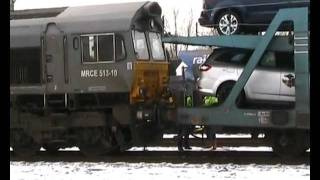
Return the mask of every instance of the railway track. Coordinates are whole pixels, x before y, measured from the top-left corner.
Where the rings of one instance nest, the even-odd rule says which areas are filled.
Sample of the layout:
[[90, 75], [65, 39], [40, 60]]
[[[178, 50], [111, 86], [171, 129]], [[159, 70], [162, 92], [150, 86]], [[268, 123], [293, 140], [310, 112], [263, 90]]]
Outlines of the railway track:
[[23, 158], [15, 156], [12, 151], [10, 157], [10, 161], [18, 161], [35, 162], [39, 161], [52, 162], [109, 162], [120, 162], [137, 163], [141, 162], [154, 163], [166, 162], [173, 163], [206, 163], [225, 164], [229, 163], [242, 164], [287, 164], [291, 165], [304, 164], [310, 164], [310, 153], [308, 152], [297, 158], [291, 159], [283, 159], [277, 156], [273, 152], [259, 151], [186, 151], [182, 153], [175, 151], [127, 151], [122, 153], [104, 156], [89, 158], [84, 156], [78, 151], [59, 151], [53, 155], [48, 153], [44, 151], [39, 151], [36, 156], [27, 158]]
[[[238, 137], [236, 138], [217, 138], [217, 146], [230, 146], [234, 147], [247, 146], [255, 147], [264, 146], [270, 146], [271, 144], [271, 142], [263, 138], [259, 138], [255, 139], [242, 137]], [[169, 147], [176, 146], [177, 144], [176, 136], [172, 138], [167, 138], [160, 141], [159, 143], [151, 144], [148, 146], [156, 146]], [[205, 140], [206, 142], [207, 140], [206, 139], [196, 138], [190, 138], [189, 142], [191, 146], [195, 146], [200, 147], [206, 146]]]

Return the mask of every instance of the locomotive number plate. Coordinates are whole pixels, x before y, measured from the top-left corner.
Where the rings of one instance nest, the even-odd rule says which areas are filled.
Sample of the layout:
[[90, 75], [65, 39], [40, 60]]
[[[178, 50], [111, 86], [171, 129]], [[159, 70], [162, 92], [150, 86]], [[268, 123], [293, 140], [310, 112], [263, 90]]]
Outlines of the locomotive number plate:
[[94, 77], [96, 78], [101, 77], [101, 78], [108, 77], [106, 78], [111, 77], [117, 77], [118, 73], [118, 70], [116, 69], [99, 69], [101, 70], [95, 69], [92, 69], [88, 70], [81, 70], [81, 78], [87, 78]]

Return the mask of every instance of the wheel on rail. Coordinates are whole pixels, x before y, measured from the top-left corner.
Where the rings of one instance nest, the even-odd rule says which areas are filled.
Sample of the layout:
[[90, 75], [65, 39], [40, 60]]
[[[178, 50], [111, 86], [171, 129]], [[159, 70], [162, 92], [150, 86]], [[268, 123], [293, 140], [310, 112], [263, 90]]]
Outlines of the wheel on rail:
[[60, 147], [56, 145], [48, 144], [44, 144], [43, 147], [49, 154], [54, 154], [58, 153]]
[[274, 132], [272, 135], [273, 146], [272, 146], [274, 153], [283, 158], [293, 158], [298, 156], [302, 154], [309, 148], [309, 144], [310, 134], [306, 131], [297, 131], [291, 130], [293, 131], [282, 131]]
[[79, 148], [80, 150], [85, 156], [90, 157], [95, 157], [107, 154], [114, 152], [118, 148], [112, 136], [111, 131], [106, 128], [102, 128], [101, 127], [97, 128], [86, 128], [81, 131], [83, 132], [78, 133], [79, 141]]
[[31, 157], [35, 155], [40, 149], [40, 145], [34, 141], [34, 139], [22, 130], [14, 130], [10, 135], [10, 143], [12, 147], [14, 154], [20, 157]]

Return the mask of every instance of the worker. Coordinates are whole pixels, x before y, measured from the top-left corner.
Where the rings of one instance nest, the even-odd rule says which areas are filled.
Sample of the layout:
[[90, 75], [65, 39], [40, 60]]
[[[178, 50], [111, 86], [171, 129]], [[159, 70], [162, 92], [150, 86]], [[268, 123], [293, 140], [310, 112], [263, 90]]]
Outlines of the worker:
[[217, 146], [216, 135], [216, 134], [213, 128], [209, 126], [206, 128], [206, 132], [208, 141], [208, 148], [211, 148], [211, 150], [215, 150]]
[[[183, 67], [184, 85], [185, 90], [184, 93], [184, 105], [187, 107], [192, 107], [193, 105], [193, 93], [195, 89], [195, 79], [193, 75], [191, 67], [186, 67], [188, 68]], [[178, 141], [177, 139], [178, 145], [178, 149], [181, 153], [185, 149], [189, 150], [193, 148], [190, 147], [189, 140], [189, 136], [192, 132], [193, 130], [193, 126], [191, 125], [185, 124], [187, 125], [180, 125], [178, 131]]]

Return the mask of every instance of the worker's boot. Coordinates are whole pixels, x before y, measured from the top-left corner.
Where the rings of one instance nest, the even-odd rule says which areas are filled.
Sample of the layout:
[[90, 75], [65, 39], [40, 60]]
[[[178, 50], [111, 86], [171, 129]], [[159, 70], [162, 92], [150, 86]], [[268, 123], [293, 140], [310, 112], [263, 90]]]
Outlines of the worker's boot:
[[179, 152], [183, 152], [184, 150], [182, 146], [183, 145], [178, 145], [178, 150]]
[[188, 137], [184, 137], [184, 149], [191, 150], [192, 149], [189, 144], [189, 138]]
[[214, 139], [212, 140], [208, 140], [208, 142], [206, 144], [206, 148], [211, 148], [211, 150], [215, 150], [217, 146], [216, 140]]
[[185, 143], [184, 148], [184, 149], [191, 150], [192, 149], [188, 143]]
[[214, 140], [211, 141], [213, 141], [212, 144], [212, 150], [216, 150], [217, 146], [217, 142], [215, 138]]
[[183, 152], [184, 151], [183, 148], [182, 144], [183, 138], [181, 135], [178, 135], [177, 140], [177, 144], [178, 150], [179, 152]]

